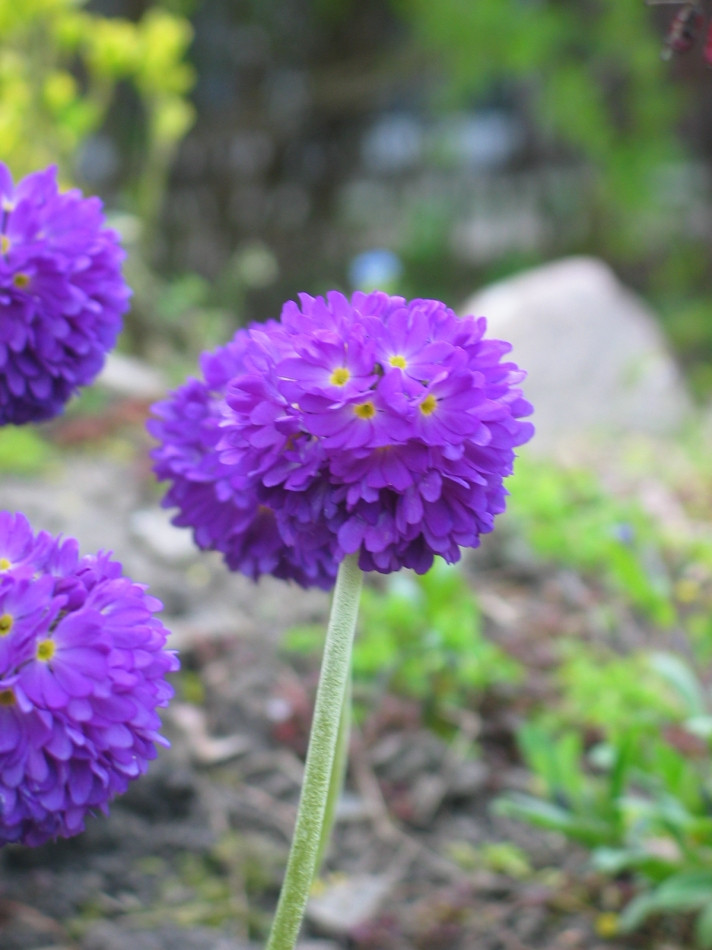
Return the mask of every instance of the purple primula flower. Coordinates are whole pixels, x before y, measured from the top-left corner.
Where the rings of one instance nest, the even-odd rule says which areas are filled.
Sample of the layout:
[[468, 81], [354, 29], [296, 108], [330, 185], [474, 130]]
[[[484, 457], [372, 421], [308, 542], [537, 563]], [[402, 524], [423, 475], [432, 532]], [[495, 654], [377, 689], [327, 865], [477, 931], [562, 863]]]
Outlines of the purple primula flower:
[[[377, 381], [374, 372], [375, 361], [373, 346], [366, 340], [333, 341], [331, 334], [324, 333], [318, 338], [305, 340], [298, 350], [298, 356], [281, 360], [278, 365], [278, 377], [285, 382], [281, 389], [291, 401], [302, 399], [306, 395], [322, 394], [335, 404], [344, 402], [351, 396], [371, 387]], [[288, 386], [289, 380], [293, 380], [294, 386]]]
[[121, 573], [121, 565], [105, 552], [81, 558], [75, 540], [55, 538], [43, 532], [35, 536], [24, 515], [1, 512], [0, 517], [0, 845], [12, 842], [37, 845], [57, 836], [68, 837], [82, 831], [87, 812], [107, 810], [108, 802], [146, 769], [159, 744], [165, 745], [156, 710], [165, 706], [173, 693], [164, 676], [179, 667], [175, 654], [165, 649], [167, 631], [154, 615], [162, 604]]
[[106, 352], [114, 346], [131, 293], [120, 272], [124, 255], [116, 232], [106, 227], [99, 198], [83, 198], [78, 189], [59, 193], [55, 167], [29, 175], [14, 186], [8, 168], [0, 162], [0, 379], [0, 425], [39, 421], [57, 415], [78, 387], [91, 382], [102, 368]]
[[405, 306], [391, 313], [387, 321], [379, 317], [366, 318], [363, 326], [374, 341], [378, 362], [387, 371], [398, 369], [416, 381], [432, 377], [446, 360], [454, 354], [454, 348], [451, 342], [444, 340], [434, 341], [434, 323], [425, 307], [417, 311]]
[[[157, 407], [150, 430], [162, 443], [154, 452], [157, 476], [173, 480], [164, 503], [180, 507], [175, 523], [192, 525], [199, 544], [226, 552], [239, 546], [242, 565], [231, 564], [255, 577], [266, 572], [328, 587], [340, 560], [357, 551], [362, 569], [389, 572], [404, 566], [423, 573], [438, 554], [450, 562], [459, 560], [461, 547], [478, 546], [480, 535], [492, 530], [495, 515], [505, 509], [503, 479], [511, 473], [515, 448], [533, 436], [533, 425], [522, 420], [533, 411], [517, 386], [525, 375], [512, 363], [501, 361], [510, 348], [504, 341], [484, 340], [485, 318], [459, 318], [440, 301], [397, 298], [379, 292], [354, 294], [350, 299], [334, 291], [321, 299], [305, 295], [285, 305], [280, 322], [239, 331], [230, 347], [239, 346], [239, 356], [230, 367], [220, 351], [204, 361], [205, 384], [192, 380]], [[262, 549], [270, 539], [281, 544], [279, 571], [268, 568]], [[216, 386], [207, 377], [210, 360], [220, 359], [222, 372]], [[267, 518], [270, 529], [258, 529], [248, 516]], [[194, 411], [195, 394], [200, 393], [202, 412]]]

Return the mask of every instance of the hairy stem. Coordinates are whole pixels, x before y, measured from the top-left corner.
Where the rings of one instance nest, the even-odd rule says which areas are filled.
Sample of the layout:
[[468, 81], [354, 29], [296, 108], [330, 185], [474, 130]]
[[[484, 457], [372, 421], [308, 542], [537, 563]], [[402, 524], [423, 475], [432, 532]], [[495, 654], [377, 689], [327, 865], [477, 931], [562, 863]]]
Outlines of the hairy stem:
[[352, 645], [356, 623], [363, 575], [358, 566], [357, 555], [349, 555], [340, 565], [333, 597], [305, 767], [303, 783], [293, 839], [282, 889], [266, 950], [291, 950], [295, 947], [323, 844], [322, 838], [343, 710], [350, 674]]

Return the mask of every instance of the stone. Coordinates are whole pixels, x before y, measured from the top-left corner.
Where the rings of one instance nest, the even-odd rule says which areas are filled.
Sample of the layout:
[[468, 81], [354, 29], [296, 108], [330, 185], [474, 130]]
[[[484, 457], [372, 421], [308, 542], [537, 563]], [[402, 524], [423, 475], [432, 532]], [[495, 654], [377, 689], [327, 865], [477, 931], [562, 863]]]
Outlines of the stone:
[[373, 918], [393, 887], [393, 878], [386, 874], [354, 874], [349, 876], [343, 875], [335, 875], [330, 879], [319, 881], [313, 889], [306, 912], [309, 919], [325, 933], [331, 936], [339, 936], [347, 934], [356, 927]]
[[194, 560], [199, 556], [199, 552], [193, 541], [192, 532], [183, 528], [176, 527], [171, 521], [172, 514], [161, 508], [144, 508], [132, 512], [130, 518], [130, 530], [133, 538], [140, 542], [155, 556], [167, 564], [178, 566]]
[[691, 403], [679, 371], [669, 351], [656, 316], [642, 300], [622, 284], [607, 265], [595, 258], [571, 257], [538, 267], [484, 288], [465, 303], [460, 312], [488, 318], [488, 335], [513, 343], [512, 359], [529, 374], [523, 384], [524, 395], [534, 404], [536, 433], [530, 449], [541, 454], [585, 445], [592, 439], [603, 440], [625, 434], [670, 435], [691, 415]]
[[134, 357], [115, 352], [108, 353], [101, 372], [95, 382], [111, 392], [129, 398], [144, 399], [148, 401], [158, 400], [166, 396], [168, 389], [167, 381], [161, 372], [155, 368]]

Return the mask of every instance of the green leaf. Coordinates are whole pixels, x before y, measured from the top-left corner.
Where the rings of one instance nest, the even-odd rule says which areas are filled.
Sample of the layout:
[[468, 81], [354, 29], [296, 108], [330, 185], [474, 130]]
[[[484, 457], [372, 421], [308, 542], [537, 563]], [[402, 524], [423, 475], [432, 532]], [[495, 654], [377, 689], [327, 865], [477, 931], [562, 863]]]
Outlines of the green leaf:
[[600, 847], [595, 849], [592, 855], [592, 864], [595, 869], [609, 876], [615, 876], [625, 871], [635, 870], [653, 882], [664, 881], [676, 869], [672, 861], [643, 851], [630, 848], [620, 848]]
[[701, 686], [699, 682], [690, 668], [681, 658], [673, 654], [665, 652], [656, 652], [651, 655], [649, 661], [651, 666], [677, 694], [685, 704], [689, 717], [704, 716], [708, 713]]
[[658, 901], [670, 909], [682, 908], [683, 906], [692, 907], [712, 900], [712, 869], [684, 872], [674, 875], [661, 885], [656, 892]]
[[609, 796], [612, 801], [617, 801], [623, 794], [634, 753], [635, 735], [633, 732], [629, 732], [623, 739], [617, 751], [613, 766], [610, 773], [609, 782]]
[[549, 795], [553, 797], [560, 794], [578, 802], [583, 792], [584, 782], [584, 774], [582, 770], [582, 756], [583, 750], [581, 737], [577, 732], [569, 731], [557, 737], [550, 730], [533, 723], [524, 723], [518, 733], [518, 740], [525, 760], [531, 769], [544, 781]]
[[630, 852], [624, 849], [606, 847], [602, 847], [595, 850], [592, 856], [593, 867], [598, 870], [608, 875], [616, 875], [629, 868], [631, 864], [631, 860], [632, 856]]
[[587, 815], [576, 814], [554, 803], [524, 795], [511, 795], [497, 800], [494, 805], [495, 812], [505, 816], [527, 821], [535, 826], [560, 832], [575, 840], [592, 847], [611, 841], [612, 829], [605, 823]]
[[498, 799], [494, 806], [497, 813], [511, 817], [524, 818], [540, 826], [555, 830], [564, 831], [570, 829], [572, 822], [572, 817], [569, 811], [553, 803], [530, 796], [520, 795]]
[[642, 894], [631, 901], [627, 906], [619, 918], [619, 929], [623, 932], [629, 932], [636, 929], [653, 913], [658, 909], [652, 895], [648, 894]]
[[683, 872], [674, 875], [657, 887], [652, 893], [643, 895], [633, 900], [621, 916], [621, 928], [625, 930], [633, 930], [643, 922], [650, 914], [673, 911], [678, 912], [690, 911], [709, 905], [712, 900], [712, 870]]

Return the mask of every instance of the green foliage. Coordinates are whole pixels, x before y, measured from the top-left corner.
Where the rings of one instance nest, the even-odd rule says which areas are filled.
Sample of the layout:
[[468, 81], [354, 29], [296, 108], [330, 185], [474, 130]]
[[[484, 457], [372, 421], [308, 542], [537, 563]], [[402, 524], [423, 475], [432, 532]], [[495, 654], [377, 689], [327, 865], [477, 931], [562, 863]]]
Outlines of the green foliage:
[[606, 775], [591, 776], [585, 771], [583, 740], [579, 733], [571, 731], [559, 735], [533, 722], [522, 726], [518, 737], [523, 758], [534, 776], [535, 787], [540, 796], [513, 794], [498, 801], [496, 807], [499, 813], [525, 820], [536, 826], [561, 832], [573, 840], [590, 847], [615, 846], [621, 842], [624, 820], [620, 805], [621, 781], [627, 766], [628, 746], [615, 750], [615, 758]]
[[52, 455], [50, 447], [42, 438], [35, 428], [27, 427], [5, 426], [0, 429], [0, 472], [9, 474], [26, 475], [34, 475], [44, 470], [50, 462]]
[[132, 351], [139, 351], [160, 364], [169, 363], [177, 384], [187, 373], [194, 374], [197, 354], [218, 346], [231, 336], [235, 328], [235, 314], [223, 302], [219, 286], [194, 273], [182, 273], [171, 279], [164, 279], [147, 263], [146, 256], [140, 252], [144, 236], [139, 220], [124, 215], [119, 223], [129, 255], [125, 267], [125, 274], [134, 292], [132, 317], [128, 321], [121, 341]]
[[682, 723], [689, 717], [703, 715], [700, 698], [696, 693], [699, 684], [688, 682], [689, 670], [674, 654], [639, 652], [621, 656], [599, 647], [573, 641], [562, 644], [563, 658], [554, 675], [560, 694], [559, 701], [541, 713], [539, 721], [552, 728], [600, 729], [617, 736], [625, 733], [633, 722], [641, 732], [657, 732], [668, 722]]
[[[635, 501], [609, 493], [592, 474], [522, 459], [512, 488], [510, 529], [521, 531], [532, 554], [603, 584], [611, 617], [632, 606], [650, 623], [688, 633], [692, 660], [667, 651], [646, 649], [623, 655], [600, 643], [561, 642], [559, 665], [553, 673], [555, 696], [520, 728], [518, 738], [523, 760], [532, 773], [531, 794], [510, 794], [496, 804], [503, 813], [560, 833], [590, 849], [594, 867], [604, 874], [633, 876], [639, 893], [615, 922], [618, 930], [634, 929], [654, 914], [695, 911], [697, 944], [712, 947], [712, 759], [712, 706], [705, 681], [696, 669], [710, 649], [709, 588], [712, 575], [712, 548], [706, 526], [710, 516], [708, 449], [698, 429], [689, 433], [690, 442], [669, 451], [665, 491], [677, 514], [673, 521], [664, 525]], [[628, 461], [649, 482], [651, 467], [660, 464], [659, 444], [632, 453]]]
[[[531, 251], [535, 261], [573, 251], [599, 254], [624, 270], [655, 305], [696, 395], [705, 399], [712, 390], [712, 323], [709, 319], [709, 244], [694, 223], [701, 195], [708, 192], [706, 158], [696, 163], [679, 132], [701, 99], [696, 75], [688, 80], [661, 60], [662, 31], [643, 1], [587, 0], [579, 4], [547, 0], [528, 4], [517, 0], [445, 0], [436, 4], [423, 0], [391, 0], [392, 7], [408, 26], [418, 55], [442, 80], [439, 109], [506, 102], [521, 114], [548, 169], [572, 170], [578, 183], [571, 194], [555, 171], [556, 189], [542, 189], [542, 212], [553, 225], [550, 235]], [[413, 251], [428, 250], [422, 243], [422, 224], [416, 242], [401, 241], [407, 278], [422, 295], [435, 295], [444, 279], [457, 289], [460, 275], [453, 268], [453, 255], [445, 253], [453, 229], [430, 228], [429, 244], [440, 246], [422, 265]], [[478, 279], [491, 281], [498, 271], [513, 271], [507, 251]]]
[[[685, 293], [666, 295], [659, 302], [663, 325], [679, 357], [686, 374], [686, 378], [694, 395], [703, 398], [712, 393], [712, 335], [709, 330], [712, 325], [712, 304], [708, 294], [694, 295], [694, 288], [703, 281], [691, 277]], [[707, 261], [705, 261], [705, 284], [707, 280]]]
[[[698, 910], [697, 934], [700, 947], [711, 947], [712, 863], [712, 767], [708, 746], [712, 731], [712, 717], [704, 687], [689, 665], [673, 654], [657, 653], [647, 657], [650, 670], [668, 695], [662, 703], [645, 693], [642, 707], [629, 706], [627, 726], [621, 721], [599, 722], [599, 708], [593, 708], [590, 721], [603, 733], [603, 741], [587, 749], [582, 721], [580, 730], [559, 730], [545, 719], [524, 724], [518, 736], [522, 755], [533, 776], [534, 794], [513, 794], [499, 800], [496, 806], [500, 812], [561, 833], [591, 849], [593, 866], [606, 874], [634, 873], [641, 889], [619, 920], [621, 929], [634, 929], [653, 913]], [[605, 696], [611, 696], [620, 684], [610, 683]]]
[[[366, 588], [363, 593], [359, 631], [354, 648], [353, 663], [355, 692], [372, 689], [377, 686], [423, 702], [427, 711], [435, 721], [450, 706], [465, 706], [494, 685], [514, 683], [520, 680], [523, 672], [519, 664], [484, 636], [477, 602], [459, 568], [436, 561], [432, 569], [421, 577], [404, 570], [388, 577], [385, 590]], [[287, 648], [306, 652], [319, 650], [323, 634], [320, 629], [301, 627], [289, 631], [286, 641]]]
[[660, 170], [675, 154], [675, 126], [677, 101], [660, 60], [660, 39], [652, 30], [649, 12], [642, 3], [622, 3], [618, 0], [593, 0], [581, 5], [565, 5], [552, 0], [524, 5], [518, 0], [444, 0], [436, 5], [425, 0], [392, 0], [397, 11], [411, 24], [420, 46], [435, 59], [445, 77], [450, 101], [470, 101], [473, 96], [481, 99], [497, 90], [525, 100], [540, 130], [551, 145], [567, 146], [570, 156], [582, 162], [588, 171], [585, 187], [589, 230], [604, 247], [635, 256], [652, 240], [641, 217], [655, 207]]
[[515, 844], [507, 841], [497, 842], [485, 842], [477, 847], [465, 840], [449, 841], [444, 848], [445, 856], [464, 870], [469, 871], [484, 870], [519, 879], [531, 878], [534, 874], [534, 870], [527, 854]]
[[672, 875], [659, 886], [650, 893], [639, 896], [627, 908], [621, 919], [621, 929], [626, 930], [633, 930], [640, 926], [650, 915], [662, 913], [698, 911], [695, 934], [697, 944], [704, 950], [712, 947], [712, 870], [708, 869], [685, 871]]
[[634, 499], [615, 497], [603, 489], [595, 475], [582, 469], [576, 470], [522, 458], [517, 463], [517, 478], [512, 480], [509, 514], [537, 556], [602, 578], [612, 590], [624, 595], [633, 606], [660, 625], [669, 625], [676, 619], [669, 579], [662, 554], [659, 532], [655, 522]]
[[192, 123], [192, 109], [185, 97], [193, 82], [192, 71], [183, 61], [192, 30], [186, 20], [157, 7], [150, 8], [139, 22], [103, 16], [85, 11], [85, 0], [0, 0], [0, 138], [3, 143], [3, 158], [17, 177], [51, 163], [58, 163], [63, 177], [72, 180], [78, 148], [87, 136], [100, 127], [111, 104], [118, 81], [129, 81], [139, 92], [146, 114], [147, 132], [146, 167], [163, 161]]

